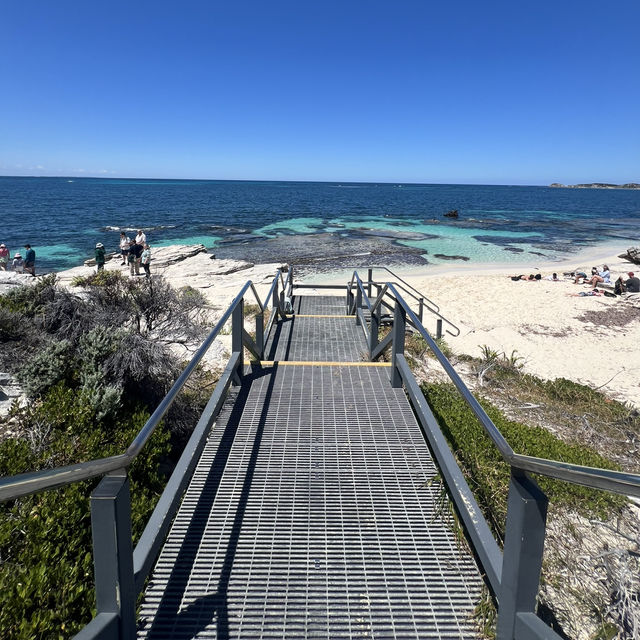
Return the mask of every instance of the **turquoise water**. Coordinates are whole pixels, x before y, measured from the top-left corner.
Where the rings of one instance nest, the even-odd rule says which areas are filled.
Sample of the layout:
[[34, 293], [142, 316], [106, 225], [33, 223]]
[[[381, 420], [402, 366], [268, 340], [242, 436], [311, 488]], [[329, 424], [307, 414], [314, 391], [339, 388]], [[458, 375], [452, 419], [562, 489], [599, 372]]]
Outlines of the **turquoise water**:
[[[261, 260], [286, 260], [290, 252], [298, 259], [319, 257], [330, 259], [333, 251], [374, 255], [381, 260], [403, 261], [404, 251], [414, 264], [466, 259], [481, 262], [517, 262], [532, 256], [554, 259], [597, 244], [618, 244], [622, 249], [639, 243], [640, 191], [470, 185], [367, 184], [159, 180], [116, 180], [85, 178], [22, 178], [0, 177], [0, 239], [14, 252], [28, 242], [35, 248], [40, 270], [69, 268], [92, 256], [96, 242], [103, 242], [108, 250], [118, 250], [119, 229], [133, 230], [143, 228], [152, 247], [178, 243], [201, 243], [222, 256]], [[458, 209], [459, 219], [444, 218], [445, 211]]]

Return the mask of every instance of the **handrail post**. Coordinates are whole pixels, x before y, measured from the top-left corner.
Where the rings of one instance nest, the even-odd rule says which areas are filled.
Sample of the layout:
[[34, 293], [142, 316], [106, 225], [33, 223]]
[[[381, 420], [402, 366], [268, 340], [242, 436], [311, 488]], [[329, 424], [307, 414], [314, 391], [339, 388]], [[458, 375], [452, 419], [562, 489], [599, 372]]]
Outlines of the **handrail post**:
[[368, 275], [367, 294], [369, 298], [371, 298], [372, 292], [373, 268], [368, 268]]
[[353, 295], [351, 291], [351, 287], [347, 283], [346, 290], [346, 314], [350, 316], [352, 303]]
[[394, 318], [392, 332], [393, 336], [392, 341], [391, 375], [390, 376], [391, 386], [397, 388], [402, 386], [402, 378], [397, 366], [397, 355], [404, 354], [406, 318], [406, 309], [396, 300], [394, 312]]
[[548, 499], [534, 480], [525, 473], [512, 468], [509, 490], [502, 574], [500, 589], [496, 636], [497, 640], [514, 640], [516, 619], [519, 613], [535, 613], [544, 547]]
[[420, 296], [419, 303], [419, 312], [418, 316], [421, 323], [423, 323], [424, 301], [425, 300], [421, 297]]
[[[280, 283], [278, 280], [274, 288], [272, 298], [272, 312], [278, 314], [276, 315], [282, 316], [282, 312], [280, 304], [280, 297], [279, 293]], [[277, 316], [276, 319], [277, 321]]]
[[256, 326], [256, 330], [255, 335], [256, 337], [255, 342], [259, 352], [261, 360], [264, 359], [264, 311], [262, 311], [255, 316]]
[[381, 305], [378, 305], [376, 309], [371, 313], [369, 337], [369, 360], [371, 360], [375, 349], [379, 343], [379, 330], [381, 315]]
[[234, 375], [234, 382], [238, 385], [242, 383], [244, 364], [243, 328], [244, 322], [244, 299], [240, 299], [237, 304], [232, 313], [232, 353], [239, 352], [240, 356], [238, 367]]
[[106, 475], [91, 494], [91, 514], [97, 613], [114, 613], [119, 616], [119, 640], [133, 640], [136, 636], [136, 593], [134, 580], [129, 481], [125, 470], [121, 470], [117, 475]]
[[356, 325], [361, 325], [361, 322], [359, 317], [358, 312], [362, 307], [362, 291], [360, 287], [360, 286], [357, 287], [356, 298], [356, 306], [355, 310], [356, 316]]
[[441, 339], [443, 335], [442, 326], [443, 326], [442, 319], [438, 318], [437, 320], [436, 327], [436, 339]]

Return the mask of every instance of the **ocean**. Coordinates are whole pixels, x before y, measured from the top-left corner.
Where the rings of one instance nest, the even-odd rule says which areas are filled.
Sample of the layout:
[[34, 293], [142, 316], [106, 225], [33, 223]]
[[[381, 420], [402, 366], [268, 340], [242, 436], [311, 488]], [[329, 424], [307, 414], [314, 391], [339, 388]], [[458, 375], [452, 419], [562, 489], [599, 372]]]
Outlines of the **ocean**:
[[[462, 261], [504, 263], [541, 259], [557, 259], [598, 244], [619, 244], [621, 250], [639, 244], [640, 190], [575, 189], [517, 186], [292, 182], [0, 177], [0, 239], [13, 253], [29, 242], [36, 250], [38, 272], [60, 270], [77, 265], [92, 255], [96, 242], [103, 242], [108, 251], [117, 250], [120, 230], [144, 229], [152, 247], [180, 243], [202, 243], [219, 257], [235, 257], [259, 262], [286, 261], [323, 266], [327, 268], [373, 264], [412, 265]], [[457, 219], [443, 216], [450, 210], [458, 210]]]

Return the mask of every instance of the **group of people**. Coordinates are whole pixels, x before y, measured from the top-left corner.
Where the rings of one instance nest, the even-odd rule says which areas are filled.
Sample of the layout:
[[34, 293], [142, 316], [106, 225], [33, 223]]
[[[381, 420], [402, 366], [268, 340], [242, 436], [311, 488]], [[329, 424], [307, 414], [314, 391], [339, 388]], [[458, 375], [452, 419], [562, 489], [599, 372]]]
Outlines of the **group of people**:
[[[611, 273], [608, 265], [604, 264], [601, 270], [594, 266], [591, 270], [591, 276], [582, 271], [577, 271], [570, 274], [565, 272], [565, 276], [570, 276], [574, 278], [574, 284], [589, 284], [593, 290], [600, 284], [606, 284], [611, 285]], [[640, 279], [632, 272], [627, 272], [628, 277], [626, 281], [622, 275], [616, 281], [614, 287], [614, 292], [619, 295], [626, 292], [631, 293], [640, 293]], [[539, 274], [521, 275], [508, 276], [514, 281], [524, 280], [527, 281], [538, 281], [542, 279], [552, 281], [560, 281], [556, 272], [545, 277]]]
[[574, 284], [590, 284], [594, 288], [599, 284], [611, 284], [610, 275], [610, 271], [608, 265], [604, 264], [602, 270], [600, 270], [596, 267], [592, 267], [590, 277], [585, 272], [579, 271], [575, 272]]
[[140, 275], [140, 266], [143, 267], [146, 277], [150, 277], [150, 269], [151, 255], [150, 246], [147, 242], [146, 236], [143, 230], [138, 230], [134, 239], [130, 239], [123, 230], [120, 234], [120, 250], [122, 259], [121, 266], [129, 265], [130, 273], [131, 276]]
[[[147, 243], [146, 236], [142, 230], [138, 230], [137, 234], [133, 240], [128, 237], [123, 230], [120, 234], [120, 241], [119, 246], [122, 259], [121, 266], [129, 265], [131, 276], [140, 275], [140, 266], [143, 267], [146, 277], [150, 277], [150, 268], [151, 256], [150, 245]], [[98, 272], [103, 270], [106, 259], [104, 244], [97, 242], [95, 250], [95, 260]]]
[[35, 278], [35, 262], [36, 256], [35, 251], [29, 243], [24, 245], [25, 253], [24, 259], [19, 251], [16, 251], [10, 265], [9, 266], [10, 254], [9, 250], [3, 242], [0, 246], [0, 270], [6, 271], [10, 268], [14, 271], [20, 273], [29, 273]]
[[[591, 275], [589, 276], [584, 272], [579, 271], [575, 273], [574, 283], [577, 284], [583, 283], [588, 284], [594, 289], [600, 284], [611, 284], [611, 275], [608, 265], [604, 264], [601, 270], [596, 267], [591, 268]], [[634, 272], [628, 272], [626, 281], [622, 275], [618, 277], [614, 284], [614, 292], [619, 295], [626, 292], [631, 293], [640, 293], [640, 279], [635, 276]]]

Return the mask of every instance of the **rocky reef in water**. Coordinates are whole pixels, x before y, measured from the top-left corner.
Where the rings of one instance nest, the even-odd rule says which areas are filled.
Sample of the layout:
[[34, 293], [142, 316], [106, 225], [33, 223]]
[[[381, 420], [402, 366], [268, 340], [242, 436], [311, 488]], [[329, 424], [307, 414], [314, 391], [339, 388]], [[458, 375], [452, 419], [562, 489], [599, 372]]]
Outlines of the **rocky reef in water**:
[[[371, 264], [383, 264], [389, 266], [424, 265], [428, 262], [423, 256], [425, 250], [398, 244], [393, 240], [402, 239], [409, 239], [406, 233], [395, 234], [390, 232], [380, 233], [370, 230], [351, 231], [348, 236], [328, 233], [283, 235], [272, 238], [253, 236], [244, 243], [216, 247], [215, 252], [217, 258], [230, 258], [258, 263], [268, 263], [287, 262], [294, 263], [299, 273], [303, 275], [307, 270], [314, 273], [360, 267]], [[422, 234], [410, 234], [412, 239], [420, 239], [415, 237]]]

